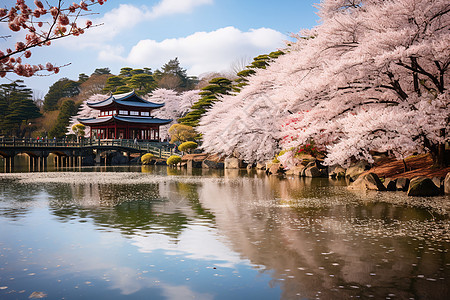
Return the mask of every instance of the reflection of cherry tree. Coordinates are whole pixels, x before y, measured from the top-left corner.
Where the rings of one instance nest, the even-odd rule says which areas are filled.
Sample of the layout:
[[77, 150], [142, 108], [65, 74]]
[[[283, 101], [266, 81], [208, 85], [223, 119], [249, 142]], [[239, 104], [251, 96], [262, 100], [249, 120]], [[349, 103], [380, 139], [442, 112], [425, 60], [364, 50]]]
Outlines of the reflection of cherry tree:
[[[442, 236], [441, 225], [431, 222], [414, 222], [422, 218], [420, 210], [414, 211], [401, 205], [389, 205], [379, 200], [376, 195], [349, 194], [341, 199], [341, 189], [330, 189], [331, 193], [325, 196], [322, 183], [313, 185], [311, 180], [286, 179], [281, 180], [274, 176], [266, 177], [241, 178], [230, 185], [215, 181], [205, 181], [198, 189], [199, 203], [215, 216], [215, 224], [222, 235], [226, 237], [231, 249], [250, 261], [252, 265], [261, 266], [261, 273], [269, 273], [273, 279], [272, 284], [279, 286], [282, 292], [281, 299], [316, 298], [319, 294], [321, 299], [348, 299], [353, 297], [368, 298], [384, 298], [389, 292], [401, 298], [420, 298], [430, 294], [437, 299], [448, 293], [448, 287], [443, 283], [437, 283], [435, 279], [445, 265], [445, 261], [430, 258], [445, 248], [445, 240]], [[417, 246], [432, 244], [433, 252], [425, 256]], [[432, 280], [417, 280], [417, 274], [425, 274]], [[368, 205], [348, 205], [356, 199]], [[329, 181], [337, 186], [343, 183]]]
[[[109, 97], [108, 95], [96, 94], [94, 94], [82, 103], [78, 112], [76, 116], [71, 117], [69, 124], [67, 128], [67, 134], [74, 134], [76, 133], [72, 129], [74, 125], [77, 125], [81, 123], [77, 120], [80, 118], [95, 118], [99, 116], [100, 111], [91, 108], [85, 103], [89, 102], [93, 103], [102, 101]], [[84, 133], [85, 138], [90, 136], [90, 128], [88, 125], [85, 130], [85, 135]]]
[[[45, 70], [57, 74], [60, 68], [49, 63], [36, 65], [25, 64], [22, 59], [31, 57], [32, 54], [31, 49], [35, 47], [47, 46], [51, 45], [51, 41], [63, 38], [69, 36], [78, 36], [84, 33], [84, 31], [92, 26], [92, 22], [88, 20], [82, 25], [76, 24], [82, 14], [89, 11], [89, 6], [96, 4], [102, 5], [107, 0], [98, 0], [82, 1], [78, 4], [74, 3], [69, 6], [64, 6], [63, 0], [58, 0], [56, 4], [52, 5], [46, 1], [47, 7], [39, 0], [34, 0], [35, 8], [33, 9], [25, 3], [25, 0], [17, 0], [15, 5], [9, 8], [0, 8], [0, 23], [7, 23], [9, 29], [15, 34], [14, 38], [20, 37], [20, 30], [27, 31], [23, 41], [17, 41], [14, 47], [6, 48], [4, 51], [0, 50], [0, 77], [5, 77], [8, 72], [14, 73], [20, 76], [30, 77], [41, 71]], [[13, 38], [9, 35], [0, 36], [2, 39]]]

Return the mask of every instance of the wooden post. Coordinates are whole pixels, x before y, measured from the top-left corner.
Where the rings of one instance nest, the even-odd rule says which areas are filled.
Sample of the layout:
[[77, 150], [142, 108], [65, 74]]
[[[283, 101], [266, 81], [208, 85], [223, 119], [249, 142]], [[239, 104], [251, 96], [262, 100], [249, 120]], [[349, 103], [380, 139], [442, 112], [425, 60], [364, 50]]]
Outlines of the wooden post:
[[29, 172], [32, 172], [33, 170], [33, 159], [31, 155], [28, 155], [29, 161]]
[[4, 168], [5, 172], [9, 172], [10, 170], [10, 159], [12, 158], [8, 157], [4, 157]]

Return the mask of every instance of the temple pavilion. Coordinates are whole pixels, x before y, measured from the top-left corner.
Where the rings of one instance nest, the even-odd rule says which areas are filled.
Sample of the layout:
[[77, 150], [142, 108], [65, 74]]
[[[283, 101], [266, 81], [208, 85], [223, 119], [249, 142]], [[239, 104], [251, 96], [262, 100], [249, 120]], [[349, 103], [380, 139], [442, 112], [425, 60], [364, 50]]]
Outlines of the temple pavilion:
[[150, 141], [160, 141], [159, 126], [170, 123], [172, 119], [163, 119], [152, 117], [152, 111], [159, 108], [163, 107], [165, 103], [155, 103], [147, 101], [141, 98], [133, 91], [129, 93], [111, 96], [105, 100], [98, 102], [88, 102], [87, 104], [90, 108], [101, 111], [97, 118], [78, 119], [79, 122], [86, 126], [90, 126], [90, 134], [91, 138], [108, 139], [134, 139]]

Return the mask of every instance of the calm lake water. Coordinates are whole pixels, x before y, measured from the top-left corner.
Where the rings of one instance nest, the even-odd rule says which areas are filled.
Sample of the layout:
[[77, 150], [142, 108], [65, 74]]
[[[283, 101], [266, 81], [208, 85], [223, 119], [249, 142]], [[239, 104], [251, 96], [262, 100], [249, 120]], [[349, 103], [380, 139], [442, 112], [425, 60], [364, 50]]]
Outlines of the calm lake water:
[[50, 299], [347, 299], [351, 298], [398, 299], [446, 299], [450, 293], [450, 268], [449, 249], [450, 243], [449, 196], [429, 198], [411, 198], [400, 192], [370, 193], [347, 191], [345, 181], [270, 177], [261, 172], [241, 170], [210, 171], [200, 170], [189, 171], [154, 166], [150, 167], [106, 167], [67, 169], [57, 172], [0, 174], [0, 299], [23, 299], [43, 297]]

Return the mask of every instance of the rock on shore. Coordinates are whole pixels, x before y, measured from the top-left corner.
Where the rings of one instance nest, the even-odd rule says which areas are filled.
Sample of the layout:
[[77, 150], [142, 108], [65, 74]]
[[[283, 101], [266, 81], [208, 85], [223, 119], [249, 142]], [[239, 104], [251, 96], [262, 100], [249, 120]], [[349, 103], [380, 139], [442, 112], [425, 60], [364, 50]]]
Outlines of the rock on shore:
[[348, 189], [355, 190], [368, 190], [385, 191], [386, 189], [385, 187], [377, 175], [373, 173], [368, 173], [357, 178], [353, 183], [348, 186]]
[[407, 194], [409, 196], [437, 196], [441, 194], [441, 192], [440, 188], [436, 186], [430, 178], [420, 177], [416, 177], [411, 180]]

